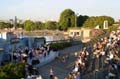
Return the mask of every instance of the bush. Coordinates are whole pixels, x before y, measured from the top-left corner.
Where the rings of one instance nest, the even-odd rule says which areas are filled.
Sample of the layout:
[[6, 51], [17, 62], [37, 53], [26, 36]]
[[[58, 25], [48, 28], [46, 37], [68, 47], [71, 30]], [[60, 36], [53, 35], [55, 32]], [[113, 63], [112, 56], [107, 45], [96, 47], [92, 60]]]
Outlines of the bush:
[[0, 67], [0, 79], [17, 79], [24, 78], [25, 77], [24, 72], [25, 74], [24, 70], [25, 68], [25, 64], [21, 63], [22, 64], [18, 64], [8, 63], [10, 64], [6, 64], [5, 66]]
[[0, 79], [9, 79], [7, 74], [6, 76], [6, 73], [1, 71], [0, 71]]
[[117, 28], [120, 26], [109, 26], [108, 32], [109, 30], [109, 32], [117, 30]]
[[59, 50], [63, 49], [72, 45], [70, 42], [65, 42], [63, 43], [54, 43], [50, 44], [50, 48], [55, 50]]

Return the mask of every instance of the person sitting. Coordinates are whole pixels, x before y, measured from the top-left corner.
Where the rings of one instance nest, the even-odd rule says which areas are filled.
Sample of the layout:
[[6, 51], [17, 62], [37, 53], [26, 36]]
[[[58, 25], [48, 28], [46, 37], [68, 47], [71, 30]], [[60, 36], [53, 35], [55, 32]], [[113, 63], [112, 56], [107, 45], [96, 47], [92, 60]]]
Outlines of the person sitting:
[[78, 62], [76, 60], [75, 65], [75, 66], [72, 72], [73, 73], [79, 72], [78, 71], [79, 66], [78, 68]]
[[105, 59], [109, 61], [111, 60], [115, 57], [114, 56], [110, 50], [109, 56], [108, 54], [108, 58]]

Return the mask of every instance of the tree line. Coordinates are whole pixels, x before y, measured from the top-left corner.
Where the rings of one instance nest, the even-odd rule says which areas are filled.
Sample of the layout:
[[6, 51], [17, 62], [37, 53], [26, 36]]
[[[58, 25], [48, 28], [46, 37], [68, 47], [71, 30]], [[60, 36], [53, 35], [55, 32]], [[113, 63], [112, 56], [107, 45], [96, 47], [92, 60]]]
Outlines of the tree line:
[[108, 26], [110, 26], [114, 23], [114, 19], [112, 17], [106, 16], [95, 16], [97, 17], [94, 16], [90, 17], [85, 21], [85, 23], [83, 25], [84, 27], [95, 28], [98, 24], [101, 29], [103, 28], [103, 24], [106, 19], [108, 22]]
[[[35, 21], [35, 22], [31, 20], [27, 20], [22, 23], [23, 24], [17, 23], [17, 25], [15, 26], [23, 28], [28, 31], [37, 30], [44, 30], [42, 29], [54, 30], [58, 29], [59, 30], [66, 30], [71, 27], [77, 27], [75, 26], [80, 27], [86, 27], [93, 28], [98, 25], [101, 27], [103, 26], [103, 23], [106, 19], [108, 22], [108, 24], [109, 26], [113, 24], [114, 23], [114, 19], [112, 17], [108, 16], [94, 16], [90, 17], [86, 15], [76, 15], [76, 14], [73, 10], [69, 9], [65, 9], [62, 13], [61, 11], [60, 17], [58, 22], [54, 21], [40, 22], [42, 21]], [[0, 23], [0, 29], [7, 28], [9, 28], [13, 27], [13, 24], [12, 24], [8, 22], [9, 23], [1, 22]]]

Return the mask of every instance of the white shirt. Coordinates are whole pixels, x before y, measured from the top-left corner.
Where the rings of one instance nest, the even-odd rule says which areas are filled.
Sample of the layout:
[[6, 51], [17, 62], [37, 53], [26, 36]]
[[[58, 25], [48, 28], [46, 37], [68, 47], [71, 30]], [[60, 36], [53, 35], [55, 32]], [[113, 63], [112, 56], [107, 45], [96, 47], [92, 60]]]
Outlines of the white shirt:
[[42, 77], [40, 76], [35, 79], [42, 79]]
[[100, 55], [105, 55], [105, 52], [103, 51], [99, 52], [102, 54]]
[[109, 57], [111, 59], [113, 59], [114, 55], [113, 57], [113, 54], [110, 54]]
[[73, 71], [73, 72], [77, 72], [78, 71], [78, 67], [76, 66]]

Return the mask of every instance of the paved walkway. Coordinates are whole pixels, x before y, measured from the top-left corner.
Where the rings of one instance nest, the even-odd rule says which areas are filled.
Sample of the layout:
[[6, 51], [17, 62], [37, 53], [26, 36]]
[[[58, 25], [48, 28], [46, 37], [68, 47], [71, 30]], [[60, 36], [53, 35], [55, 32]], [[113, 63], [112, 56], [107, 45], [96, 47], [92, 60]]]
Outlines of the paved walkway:
[[73, 64], [76, 58], [75, 59], [74, 53], [80, 51], [80, 50], [82, 47], [82, 45], [75, 45], [77, 46], [73, 46], [60, 51], [60, 57], [67, 55], [69, 55], [69, 59], [67, 59], [65, 63], [61, 62], [59, 59], [55, 59], [54, 61], [43, 66], [39, 69], [39, 71], [41, 75], [43, 78], [44, 79], [49, 79], [49, 71], [52, 66], [53, 69], [55, 74], [58, 78], [59, 79], [64, 79], [65, 75], [66, 77], [67, 75], [71, 70], [73, 66]]

